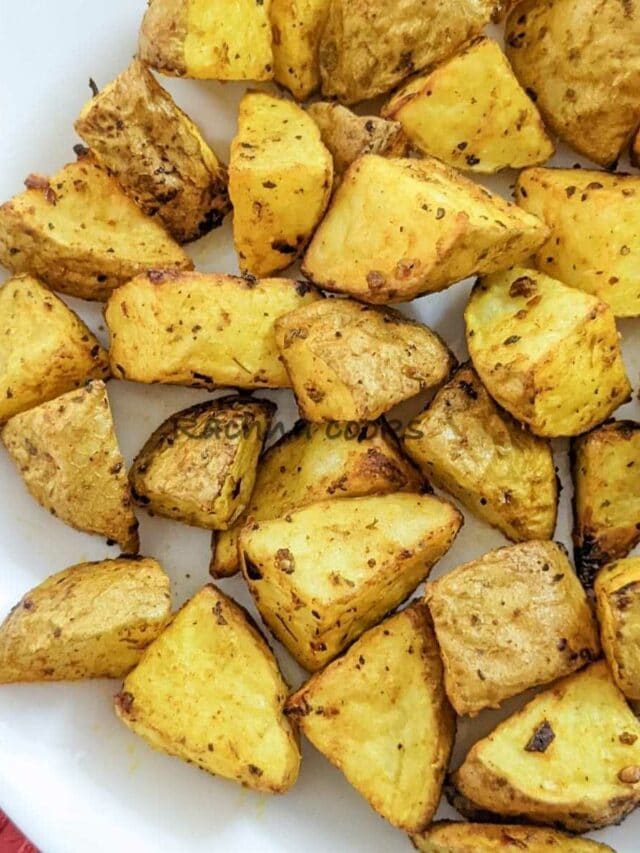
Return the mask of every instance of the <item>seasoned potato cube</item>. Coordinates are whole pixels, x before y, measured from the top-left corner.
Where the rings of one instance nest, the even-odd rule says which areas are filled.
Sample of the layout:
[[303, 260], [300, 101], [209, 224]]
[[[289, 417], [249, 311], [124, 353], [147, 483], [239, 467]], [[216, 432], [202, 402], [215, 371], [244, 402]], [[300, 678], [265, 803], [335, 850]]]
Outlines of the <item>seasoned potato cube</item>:
[[69, 680], [110, 677], [123, 678], [139, 661], [145, 648], [160, 634], [170, 618], [170, 582], [162, 567], [152, 558], [121, 558], [99, 562], [81, 563], [53, 575], [26, 594], [0, 626], [0, 683]]
[[276, 405], [268, 401], [234, 396], [195, 405], [170, 417], [150, 437], [136, 458], [129, 475], [134, 500], [154, 513], [192, 525], [212, 529], [226, 529], [238, 519], [250, 499], [255, 481], [257, 463]]
[[138, 49], [140, 60], [166, 75], [204, 79], [227, 80], [267, 80], [273, 77], [272, 37], [269, 16], [271, 0], [217, 0], [213, 3], [209, 0], [150, 0], [141, 26]]
[[322, 501], [290, 513], [281, 519], [249, 523], [240, 535], [240, 556], [242, 569], [265, 623], [302, 666], [311, 671], [319, 670], [366, 630], [399, 605], [425, 579], [431, 568], [449, 549], [463, 521], [462, 516], [450, 503], [432, 496], [397, 493], [389, 495]]
[[619, 821], [640, 803], [640, 724], [612, 679], [605, 661], [600, 661], [564, 679], [533, 698], [523, 709], [499, 724], [493, 732], [473, 746], [461, 767], [453, 776], [453, 785], [474, 804], [502, 816], [547, 823], [575, 832], [587, 832]]
[[528, 851], [532, 853], [601, 853], [616, 853], [609, 846], [586, 839], [578, 838], [547, 828], [512, 825], [498, 825], [462, 823], [442, 821], [433, 824], [423, 833], [411, 836], [414, 846], [422, 853], [504, 853], [510, 849]]
[[238, 542], [241, 529], [248, 518], [256, 522], [282, 517], [291, 511], [321, 500], [336, 497], [355, 497], [404, 491], [420, 492], [429, 489], [419, 472], [401, 452], [395, 434], [382, 418], [376, 422], [337, 422], [321, 425], [299, 421], [294, 428], [266, 451], [259, 463], [255, 485], [248, 506], [233, 528], [213, 535], [211, 573], [215, 577], [231, 576], [239, 569]]
[[107, 354], [95, 337], [77, 315], [37, 280], [26, 274], [7, 280], [0, 288], [0, 422], [83, 384], [88, 379], [108, 378], [109, 373]]
[[576, 435], [589, 429], [605, 419], [629, 397], [630, 387], [620, 353], [618, 335], [613, 314], [607, 305], [591, 295], [567, 286], [535, 270], [516, 267], [478, 282], [474, 288], [465, 312], [467, 341], [474, 368], [489, 392], [498, 403], [538, 435], [551, 437]]
[[578, 572], [585, 586], [590, 587], [599, 568], [612, 560], [625, 557], [640, 541], [640, 424], [632, 421], [613, 421], [575, 440], [571, 447], [572, 470], [574, 485], [574, 521], [573, 538]]
[[351, 300], [331, 299], [306, 306], [282, 317], [276, 323], [276, 339], [289, 375], [302, 416], [312, 422], [347, 420], [373, 420], [399, 403], [445, 380], [456, 361], [453, 356], [438, 336], [425, 326], [390, 309], [372, 308]]
[[288, 701], [285, 712], [294, 719], [308, 738], [346, 777], [375, 810], [395, 826], [410, 832], [416, 832], [428, 825], [437, 808], [455, 734], [455, 719], [443, 689], [442, 667], [428, 612], [424, 605], [416, 603], [368, 631], [342, 656], [306, 682]]
[[28, 490], [41, 505], [65, 523], [79, 530], [104, 536], [116, 543], [127, 553], [136, 553], [138, 549], [138, 525], [131, 504], [131, 498], [124, 461], [118, 445], [105, 386], [101, 379], [89, 383], [82, 389], [72, 391], [11, 418], [0, 432], [0, 437], [17, 466]]
[[322, 142], [317, 125], [298, 104], [261, 92], [248, 92], [240, 103], [237, 135], [232, 142], [229, 170], [229, 190], [234, 209], [233, 232], [241, 270], [259, 276], [272, 274], [288, 267], [302, 254], [325, 211], [331, 192], [333, 173], [332, 157]]
[[607, 565], [599, 572], [594, 585], [598, 617], [600, 623], [602, 644], [613, 676], [619, 688], [629, 699], [640, 700], [640, 558], [636, 557], [621, 560]]
[[449, 492], [479, 517], [496, 527], [511, 540], [550, 539], [555, 529], [558, 493], [557, 481], [551, 448], [548, 442], [531, 434], [494, 403], [472, 368], [465, 364], [437, 394], [425, 411], [410, 423], [404, 433], [403, 442], [405, 450], [433, 484]]
[[365, 302], [384, 303], [407, 301], [423, 294], [441, 290], [475, 273], [487, 273], [525, 261], [547, 238], [548, 229], [541, 221], [474, 183], [434, 158], [420, 160], [383, 157], [369, 153], [355, 161], [345, 175], [326, 216], [315, 234], [304, 259], [303, 268], [305, 275], [325, 289], [350, 294]]
[[271, 793], [283, 792], [292, 786], [297, 779], [300, 757], [296, 734], [283, 713], [288, 689], [280, 673], [274, 656], [248, 613], [211, 584], [202, 589], [180, 611], [166, 630], [146, 651], [139, 665], [125, 680], [122, 691], [116, 698], [116, 713], [128, 727], [141, 736], [154, 748], [187, 761], [210, 773], [234, 780], [249, 788]]
[[535, 257], [537, 267], [568, 285], [584, 290], [609, 304], [616, 316], [640, 316], [640, 266], [638, 246], [640, 242], [640, 177], [585, 170], [540, 168], [521, 171], [516, 187], [516, 199], [520, 206], [544, 220], [551, 230], [549, 238], [538, 250]]
[[520, 168], [544, 162], [554, 154], [554, 146], [547, 134], [537, 109], [519, 84], [498, 44], [489, 38], [482, 37], [438, 67], [412, 80], [394, 95], [383, 111], [383, 116], [398, 120], [410, 140], [422, 151], [460, 169], [483, 173], [494, 173], [506, 168]]
[[28, 273], [40, 279], [54, 290], [84, 299], [104, 301], [115, 288], [146, 270], [183, 270], [192, 268], [192, 262], [157, 221], [145, 215], [134, 202], [125, 195], [115, 179], [89, 155], [66, 166], [51, 178], [32, 174], [26, 181], [27, 190], [0, 206], [0, 262], [14, 273]]
[[169, 93], [158, 84], [152, 74], [142, 62], [135, 60], [116, 79], [86, 104], [75, 124], [75, 129], [91, 149], [94, 155], [118, 180], [122, 188], [149, 215], [157, 215], [176, 240], [183, 243], [200, 237], [221, 224], [230, 209], [225, 168], [205, 141], [197, 127], [175, 103]]
[[600, 649], [597, 627], [586, 595], [562, 547], [549, 541], [532, 541], [495, 550], [448, 573], [426, 587], [426, 600], [430, 608], [443, 659], [447, 694], [458, 714], [474, 716], [486, 707], [496, 708], [505, 700], [539, 684], [544, 684], [571, 673], [599, 655]]
[[331, 0], [319, 50], [323, 94], [350, 103], [366, 100], [388, 91], [410, 74], [449, 56], [460, 46], [481, 32], [490, 19], [495, 4], [494, 0], [462, 0], [454, 4], [444, 0], [405, 0], [401, 4], [395, 0]]
[[274, 78], [276, 82], [289, 89], [297, 101], [304, 101], [320, 87], [319, 44], [331, 0], [271, 0], [271, 21], [273, 37]]
[[158, 382], [213, 389], [226, 386], [247, 389], [289, 387], [290, 381], [276, 345], [274, 323], [278, 317], [318, 299], [319, 295], [312, 286], [287, 279], [266, 279], [258, 281], [250, 277], [237, 277], [220, 274], [186, 273], [178, 276], [153, 273], [132, 280], [112, 295], [105, 309], [105, 317], [111, 336], [110, 360], [114, 376], [144, 383]]

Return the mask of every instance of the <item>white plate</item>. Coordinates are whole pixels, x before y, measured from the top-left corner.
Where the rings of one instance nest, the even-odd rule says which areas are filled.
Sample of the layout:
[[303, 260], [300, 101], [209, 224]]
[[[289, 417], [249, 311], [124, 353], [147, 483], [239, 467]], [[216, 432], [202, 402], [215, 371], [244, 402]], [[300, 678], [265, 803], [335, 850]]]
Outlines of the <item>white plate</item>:
[[[281, 798], [253, 794], [151, 750], [115, 719], [110, 704], [119, 684], [102, 682], [0, 688], [0, 805], [46, 853], [110, 853], [115, 850], [178, 852], [247, 849], [266, 851], [400, 851], [408, 849], [407, 839], [377, 816], [325, 759], [305, 743], [301, 778], [291, 793]], [[135, 51], [137, 31], [145, 6], [144, 0], [111, 0], [102, 4], [83, 0], [0, 0], [0, 112], [4, 125], [0, 140], [0, 200], [20, 190], [24, 177], [32, 171], [51, 172], [72, 158], [73, 121], [89, 93], [89, 76], [102, 87], [124, 68]], [[0, 452], [0, 618], [29, 589], [51, 573], [79, 561], [116, 555], [101, 540], [77, 533], [51, 517], [28, 496], [6, 453]], [[208, 581], [209, 534], [140, 513], [142, 550], [160, 559], [171, 573], [176, 605]], [[121, 444], [128, 462], [164, 416], [207, 397], [203, 391], [115, 382], [108, 385]], [[163, 83], [198, 122], [217, 152], [225, 158], [234, 129], [238, 99], [245, 86], [163, 79]], [[406, 309], [438, 330], [461, 358], [465, 355], [461, 315], [470, 286], [465, 282], [442, 294], [421, 300]], [[467, 514], [467, 522], [453, 549], [439, 565], [434, 575], [506, 542], [501, 535]], [[236, 272], [229, 220], [224, 226], [189, 249], [201, 270]], [[637, 853], [640, 812], [623, 824], [594, 836], [613, 845], [621, 853]], [[640, 364], [640, 323], [629, 321], [620, 324], [627, 367], [637, 395]], [[567, 475], [566, 442], [557, 442], [557, 460], [564, 482], [558, 537], [569, 543], [570, 480]], [[496, 722], [497, 714], [484, 714], [472, 723], [461, 722], [456, 757]], [[104, 338], [100, 307], [68, 300]], [[288, 391], [268, 395], [282, 405], [280, 416], [288, 427], [296, 414]], [[286, 676], [297, 685], [300, 671], [275, 644]], [[251, 604], [241, 582], [235, 578], [222, 585], [246, 605]], [[489, 182], [507, 196], [512, 175]], [[639, 417], [640, 408], [635, 400], [616, 414]], [[555, 161], [569, 165], [580, 158], [567, 153]], [[413, 401], [403, 414], [417, 411], [422, 401]], [[455, 816], [445, 804], [439, 816]]]

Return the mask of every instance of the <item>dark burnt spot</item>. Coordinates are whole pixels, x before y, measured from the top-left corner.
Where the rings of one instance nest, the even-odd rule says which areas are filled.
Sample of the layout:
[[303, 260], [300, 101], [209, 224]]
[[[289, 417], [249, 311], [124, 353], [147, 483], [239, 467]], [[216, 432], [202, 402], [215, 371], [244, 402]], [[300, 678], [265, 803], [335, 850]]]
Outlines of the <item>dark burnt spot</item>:
[[295, 560], [293, 555], [289, 549], [285, 548], [281, 548], [276, 552], [275, 561], [276, 566], [278, 569], [286, 574], [293, 574], [295, 570]]
[[[258, 777], [261, 777], [263, 774], [263, 770], [257, 766], [253, 764], [249, 764], [248, 769], [251, 775]], [[262, 5], [262, 0], [259, 0], [259, 5]]]
[[582, 541], [576, 544], [574, 548], [574, 557], [578, 576], [586, 589], [591, 589], [597, 574], [600, 569], [609, 559], [608, 555], [602, 551], [601, 546], [591, 534], [588, 532], [584, 534]]
[[511, 285], [509, 291], [509, 295], [512, 297], [523, 297], [528, 298], [534, 295], [537, 290], [537, 286], [535, 280], [528, 276], [521, 276], [514, 280]]
[[247, 576], [252, 580], [261, 580], [263, 576], [259, 568], [249, 557], [245, 552], [244, 557], [244, 563], [246, 570]]
[[227, 621], [223, 614], [223, 606], [221, 601], [218, 601], [213, 608], [213, 612], [216, 619], [216, 623], [221, 626], [228, 625]]
[[312, 285], [304, 281], [300, 280], [295, 282], [295, 287], [297, 294], [302, 298], [313, 290]]
[[134, 703], [134, 696], [130, 692], [124, 691], [116, 696], [116, 701], [119, 708], [123, 713], [127, 714], [131, 712], [132, 707]]
[[555, 734], [548, 720], [544, 720], [535, 730], [531, 738], [524, 747], [527, 752], [533, 752], [544, 753], [548, 748], [555, 738]]
[[298, 250], [296, 246], [286, 242], [282, 240], [276, 240], [271, 242], [271, 246], [273, 250], [286, 255], [295, 255]]

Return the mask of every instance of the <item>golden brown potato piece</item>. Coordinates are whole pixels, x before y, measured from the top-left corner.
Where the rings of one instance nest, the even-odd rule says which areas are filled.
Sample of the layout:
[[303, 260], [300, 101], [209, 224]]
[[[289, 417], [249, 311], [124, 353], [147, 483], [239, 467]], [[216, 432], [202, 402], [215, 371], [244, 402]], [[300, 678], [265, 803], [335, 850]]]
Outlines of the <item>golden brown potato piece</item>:
[[575, 832], [586, 832], [621, 821], [640, 801], [640, 724], [616, 686], [604, 660], [566, 678], [539, 694], [522, 709], [497, 726], [491, 734], [473, 746], [460, 769], [453, 776], [453, 785], [474, 804], [502, 816], [549, 824]]
[[319, 51], [323, 94], [347, 103], [362, 101], [387, 92], [407, 76], [447, 57], [468, 40], [479, 34], [490, 19], [495, 4], [494, 0], [466, 0], [453, 4], [445, 0], [406, 0], [400, 4], [395, 0], [332, 0], [323, 32]]
[[465, 312], [467, 342], [473, 365], [481, 380], [495, 400], [518, 420], [528, 425], [535, 434], [548, 437], [571, 436], [584, 432], [604, 420], [629, 397], [630, 387], [620, 353], [618, 335], [613, 314], [607, 305], [591, 295], [567, 286], [535, 270], [517, 267], [486, 278], [475, 285]]
[[227, 80], [268, 80], [273, 78], [272, 37], [269, 16], [271, 0], [217, 0], [213, 3], [209, 0], [150, 0], [140, 31], [138, 51], [140, 60], [166, 75], [204, 79]]
[[71, 680], [108, 677], [121, 679], [138, 663], [145, 648], [160, 634], [170, 618], [171, 601], [169, 579], [158, 562], [150, 558], [122, 558], [79, 564], [54, 574], [29, 592], [13, 609], [0, 627], [0, 683]]
[[28, 273], [40, 279], [54, 290], [84, 299], [104, 301], [115, 288], [146, 270], [183, 270], [192, 268], [192, 261], [170, 237], [159, 222], [147, 216], [125, 195], [117, 181], [88, 154], [50, 178], [31, 174], [26, 181], [27, 190], [0, 206], [0, 262], [14, 273]]
[[438, 336], [425, 326], [390, 309], [376, 308], [345, 299], [327, 299], [299, 309], [279, 319], [276, 324], [276, 339], [292, 384], [302, 416], [312, 422], [347, 420], [373, 420], [397, 404], [445, 380], [455, 363], [453, 356]]
[[280, 519], [249, 523], [240, 535], [240, 556], [243, 572], [265, 623], [302, 666], [311, 671], [322, 668], [361, 634], [398, 606], [425, 579], [431, 568], [449, 549], [463, 521], [459, 512], [448, 502], [429, 495], [396, 494], [322, 501], [290, 513]]
[[597, 627], [584, 589], [577, 578], [562, 546], [546, 541], [532, 541], [494, 550], [427, 584], [425, 595], [432, 615], [444, 665], [447, 694], [458, 714], [474, 716], [485, 708], [496, 708], [505, 700], [539, 684], [544, 684], [571, 673], [598, 657], [600, 650]]
[[221, 224], [230, 207], [225, 166], [217, 158], [189, 117], [177, 106], [168, 92], [160, 86], [145, 65], [135, 59], [124, 72], [85, 105], [74, 127], [91, 149], [95, 157], [115, 176], [126, 193], [149, 215], [157, 215], [175, 239], [182, 243], [197, 239]]
[[124, 461], [118, 445], [105, 386], [101, 379], [89, 383], [82, 389], [72, 391], [11, 418], [0, 432], [0, 437], [17, 466], [28, 490], [41, 505], [65, 523], [79, 530], [103, 536], [116, 543], [128, 554], [136, 553], [139, 547], [138, 526], [131, 504], [131, 498]]
[[384, 117], [398, 120], [413, 144], [422, 151], [460, 169], [483, 173], [494, 173], [506, 168], [520, 168], [544, 162], [554, 154], [554, 146], [547, 134], [537, 109], [519, 84], [498, 44], [489, 38], [482, 37], [435, 69], [411, 80], [393, 96], [383, 111]]
[[88, 379], [108, 378], [109, 374], [108, 356], [93, 334], [74, 312], [37, 280], [27, 275], [21, 275], [7, 280], [0, 288], [0, 423], [17, 414], [82, 385]]
[[423, 413], [414, 418], [404, 432], [403, 447], [432, 484], [447, 491], [478, 516], [499, 529], [510, 540], [550, 539], [555, 529], [558, 493], [557, 480], [550, 443], [531, 434], [495, 404], [472, 367], [465, 364], [437, 394]]
[[343, 772], [347, 779], [377, 812], [397, 827], [415, 833], [428, 825], [437, 809], [455, 734], [455, 719], [443, 689], [442, 667], [427, 608], [416, 603], [367, 632], [340, 658], [315, 675], [290, 697], [286, 709], [315, 747]]
[[507, 55], [518, 78], [536, 104], [549, 127], [577, 151], [602, 166], [613, 165], [637, 126], [640, 113], [640, 7], [635, 0], [543, 0], [525, 0], [513, 8], [507, 21], [505, 34]]
[[322, 142], [318, 127], [299, 105], [263, 92], [248, 92], [240, 103], [237, 135], [232, 142], [229, 170], [229, 190], [234, 209], [233, 230], [240, 268], [244, 271], [259, 276], [270, 275], [288, 267], [301, 256], [324, 213], [330, 197], [333, 175], [332, 157]]
[[601, 628], [601, 639], [608, 663], [618, 687], [630, 700], [640, 700], [640, 557], [632, 557], [609, 564], [599, 572], [594, 585], [598, 617]]
[[139, 665], [125, 680], [122, 691], [116, 698], [116, 713], [125, 724], [154, 748], [187, 761], [210, 773], [234, 780], [249, 788], [270, 793], [284, 792], [295, 783], [298, 773], [300, 757], [296, 733], [282, 712], [288, 691], [273, 654], [248, 613], [211, 584], [198, 592], [180, 611], [166, 630], [146, 651]]
[[256, 475], [257, 461], [277, 406], [269, 401], [233, 396], [195, 405], [170, 417], [150, 437], [136, 458], [129, 475], [134, 500], [154, 513], [192, 525], [217, 530], [229, 528], [239, 518], [251, 497]]
[[257, 280], [251, 277], [237, 277], [220, 274], [187, 273], [179, 275], [165, 275], [153, 272], [132, 280], [112, 295], [105, 309], [105, 316], [111, 336], [110, 360], [114, 377], [146, 383], [160, 382], [212, 389], [227, 386], [247, 389], [289, 387], [290, 381], [276, 344], [274, 324], [278, 317], [320, 298], [316, 289], [305, 283], [282, 279]]
[[609, 305], [616, 316], [640, 316], [640, 267], [638, 246], [640, 242], [640, 177], [586, 170], [537, 168], [521, 171], [516, 186], [516, 199], [520, 206], [544, 220], [551, 230], [549, 238], [538, 250], [534, 259], [539, 269], [569, 285], [591, 293]]
[[547, 828], [512, 825], [497, 825], [462, 823], [441, 821], [433, 824], [423, 833], [411, 836], [414, 846], [422, 853], [507, 853], [510, 849], [528, 851], [532, 853], [599, 853], [615, 853], [613, 849], [604, 844], [585, 839], [578, 838]]
[[271, 20], [273, 39], [274, 77], [277, 83], [288, 88], [298, 101], [304, 101], [320, 87], [319, 44], [331, 0], [271, 0]]
[[541, 221], [481, 187], [434, 158], [416, 159], [390, 159], [370, 154], [360, 158], [350, 167], [308, 249], [302, 266], [305, 275], [325, 289], [352, 295], [365, 302], [378, 303], [403, 302], [424, 294], [441, 290], [475, 273], [489, 273], [523, 261], [543, 243], [549, 231]]
[[575, 440], [572, 445], [571, 454], [574, 495], [573, 501], [574, 519], [573, 539], [578, 572], [585, 586], [590, 587], [600, 567], [614, 560], [625, 557], [640, 541], [640, 423], [622, 420], [609, 423]]

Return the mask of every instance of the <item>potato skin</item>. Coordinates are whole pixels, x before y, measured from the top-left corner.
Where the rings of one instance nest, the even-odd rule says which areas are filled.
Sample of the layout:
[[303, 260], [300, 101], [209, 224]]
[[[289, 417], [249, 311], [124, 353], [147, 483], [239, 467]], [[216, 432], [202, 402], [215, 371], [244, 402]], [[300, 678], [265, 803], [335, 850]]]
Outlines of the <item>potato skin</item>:
[[533, 539], [550, 539], [555, 529], [558, 497], [558, 484], [550, 443], [531, 434], [495, 404], [472, 367], [467, 364], [460, 368], [446, 385], [440, 389], [425, 411], [414, 418], [405, 430], [402, 446], [431, 483], [450, 493], [475, 514], [500, 530], [508, 538], [515, 542]]
[[537, 685], [548, 683], [571, 673], [598, 657], [600, 650], [597, 626], [584, 590], [575, 574], [562, 546], [546, 541], [532, 541], [494, 550], [426, 585], [425, 596], [431, 612], [444, 664], [447, 695], [458, 714], [474, 716], [485, 708], [497, 708], [505, 700]]
[[114, 377], [147, 383], [160, 382], [214, 390], [219, 387], [234, 387], [247, 389], [290, 387], [290, 381], [277, 349], [274, 327], [275, 320], [280, 316], [319, 299], [318, 291], [308, 284], [287, 279], [262, 279], [195, 272], [180, 275], [152, 273], [133, 279], [114, 293], [105, 308], [105, 317], [111, 336], [110, 361]]
[[243, 511], [251, 496], [255, 480], [257, 461], [277, 406], [269, 401], [233, 396], [199, 404], [174, 414], [156, 429], [135, 459], [129, 475], [134, 500], [154, 513], [192, 525], [209, 529], [226, 529], [233, 524]]
[[424, 853], [502, 853], [510, 848], [527, 851], [531, 853], [581, 853], [616, 853], [611, 848], [604, 844], [564, 834], [553, 829], [518, 825], [497, 825], [461, 823], [446, 821], [440, 821], [433, 824], [421, 834], [413, 835], [411, 839], [416, 849]]
[[637, 126], [640, 109], [640, 8], [635, 0], [623, 3], [615, 0], [524, 0], [511, 11], [507, 21], [505, 34], [506, 52], [518, 79], [534, 100], [546, 124], [575, 150], [602, 166], [612, 167]]
[[598, 618], [600, 623], [602, 643], [610, 670], [620, 690], [631, 700], [640, 700], [640, 558], [632, 557], [608, 564], [597, 575], [594, 586]]
[[184, 52], [184, 42], [187, 36], [188, 18], [188, 0], [150, 0], [141, 25], [138, 47], [138, 55], [142, 61], [163, 74], [174, 76], [187, 76], [187, 70]]
[[34, 406], [45, 402], [82, 385], [87, 379], [109, 378], [108, 356], [93, 334], [75, 313], [37, 280], [26, 274], [8, 279], [0, 288], [0, 423]]
[[78, 564], [53, 575], [26, 594], [12, 610], [0, 627], [0, 683], [69, 680], [124, 677], [140, 660], [144, 648], [160, 634], [170, 618], [171, 600], [169, 579], [158, 562], [151, 558], [123, 558]]
[[271, 0], [271, 23], [273, 35], [274, 80], [289, 90], [297, 101], [304, 101], [320, 87], [319, 44], [331, 0]]
[[295, 720], [308, 738], [346, 777], [378, 813], [400, 829], [413, 833], [427, 826], [437, 809], [455, 734], [455, 718], [443, 689], [442, 667], [427, 607], [418, 602], [368, 631], [341, 657], [313, 676], [288, 701], [285, 712]]
[[236, 781], [248, 788], [268, 793], [282, 793], [296, 782], [300, 760], [297, 734], [282, 712], [288, 691], [272, 652], [247, 612], [213, 585], [208, 585], [196, 594], [176, 615], [167, 629], [145, 652], [139, 665], [126, 679], [115, 703], [116, 715], [154, 748], [187, 761], [210, 773]]
[[305, 306], [282, 317], [276, 322], [276, 340], [290, 378], [302, 417], [313, 422], [327, 422], [341, 420], [374, 420], [397, 404], [446, 379], [455, 363], [455, 358], [438, 336], [425, 326], [391, 309], [375, 308], [345, 299], [329, 299]]

